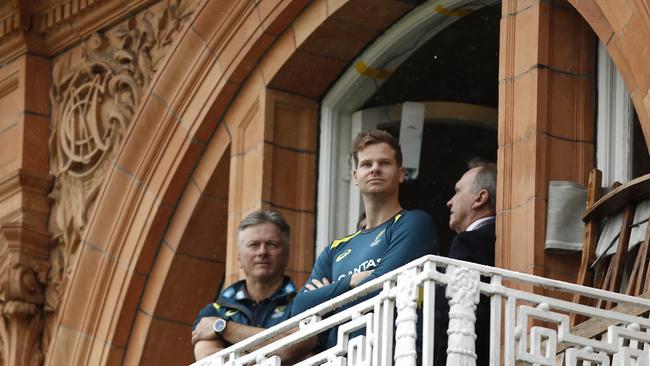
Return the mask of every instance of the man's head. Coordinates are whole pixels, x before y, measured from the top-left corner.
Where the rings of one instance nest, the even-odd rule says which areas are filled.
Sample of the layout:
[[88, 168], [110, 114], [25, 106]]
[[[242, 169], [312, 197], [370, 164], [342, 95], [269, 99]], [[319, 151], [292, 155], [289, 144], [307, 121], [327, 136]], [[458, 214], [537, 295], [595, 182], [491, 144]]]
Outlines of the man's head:
[[358, 135], [353, 142], [352, 151], [355, 163], [355, 168], [353, 172], [353, 179], [358, 186], [362, 194], [397, 194], [399, 187], [399, 183], [403, 182], [405, 177], [402, 165], [402, 155], [400, 147], [396, 140], [388, 132], [377, 130], [370, 130], [372, 131], [363, 132]]
[[358, 153], [371, 145], [383, 143], [387, 144], [392, 149], [394, 153], [393, 157], [397, 163], [398, 167], [402, 167], [402, 155], [401, 148], [397, 140], [390, 134], [382, 130], [371, 130], [369, 131], [360, 132], [356, 137], [352, 143], [352, 150], [355, 166], [358, 166], [359, 160]]
[[276, 281], [283, 277], [288, 262], [290, 229], [284, 218], [276, 211], [255, 211], [247, 216], [241, 221], [237, 231], [238, 245], [238, 256], [241, 267], [247, 279], [262, 282], [271, 282]]
[[481, 218], [494, 215], [496, 211], [496, 165], [480, 159], [473, 159], [468, 164], [468, 170], [456, 184], [454, 196], [446, 203], [450, 210], [450, 214], [449, 227], [456, 232], [464, 232], [471, 223]]

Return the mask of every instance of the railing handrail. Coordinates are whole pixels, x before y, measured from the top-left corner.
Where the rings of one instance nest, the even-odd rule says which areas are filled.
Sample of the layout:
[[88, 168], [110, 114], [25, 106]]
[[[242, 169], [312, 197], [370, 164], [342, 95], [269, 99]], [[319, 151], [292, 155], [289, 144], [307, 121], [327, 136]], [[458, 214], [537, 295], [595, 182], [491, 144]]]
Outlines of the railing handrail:
[[[409, 263], [386, 274], [308, 310], [236, 344], [232, 345], [208, 358], [213, 359], [246, 350], [265, 342], [279, 334], [285, 333], [295, 328], [304, 320], [317, 316], [324, 316], [349, 301], [382, 289], [386, 281], [396, 281], [398, 276], [408, 269], [420, 266], [429, 261], [433, 262], [434, 267], [428, 271], [422, 271], [419, 276], [425, 279], [433, 279], [439, 284], [447, 284], [446, 274], [436, 271], [440, 267], [458, 266], [478, 271], [484, 277], [499, 277], [499, 284], [480, 282], [481, 293], [506, 296], [506, 291], [516, 294], [522, 298], [529, 297], [543, 303], [544, 296], [510, 288], [500, 284], [504, 280], [513, 280], [538, 287], [569, 293], [576, 293], [591, 298], [643, 307], [650, 309], [650, 300], [607, 291], [504, 269], [432, 255], [427, 255]], [[303, 332], [296, 332], [276, 342], [282, 347], [309, 337]], [[556, 299], [553, 303], [566, 306], [570, 305], [574, 307], [573, 311], [584, 312], [598, 311], [591, 307]], [[362, 303], [356, 305], [351, 309], [362, 309], [369, 306]], [[271, 350], [272, 345], [266, 345], [260, 349]], [[204, 362], [200, 361], [194, 365], [200, 365]], [[608, 311], [602, 310], [603, 315]]]

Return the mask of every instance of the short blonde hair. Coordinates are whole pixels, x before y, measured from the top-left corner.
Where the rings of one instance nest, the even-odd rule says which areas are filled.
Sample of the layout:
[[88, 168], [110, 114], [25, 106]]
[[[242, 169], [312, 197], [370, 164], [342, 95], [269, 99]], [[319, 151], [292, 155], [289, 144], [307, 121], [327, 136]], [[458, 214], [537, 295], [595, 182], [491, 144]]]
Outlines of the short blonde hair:
[[370, 130], [368, 131], [362, 132], [357, 135], [352, 144], [352, 152], [355, 164], [355, 166], [358, 165], [358, 152], [370, 145], [382, 143], [385, 143], [391, 147], [394, 151], [397, 165], [401, 167], [403, 159], [401, 148], [397, 140], [388, 132], [381, 130]]

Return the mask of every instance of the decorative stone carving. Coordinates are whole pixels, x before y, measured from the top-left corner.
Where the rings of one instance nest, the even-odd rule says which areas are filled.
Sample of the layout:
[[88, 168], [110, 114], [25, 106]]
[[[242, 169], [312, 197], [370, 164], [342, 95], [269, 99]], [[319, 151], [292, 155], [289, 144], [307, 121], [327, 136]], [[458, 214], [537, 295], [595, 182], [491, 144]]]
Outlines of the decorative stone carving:
[[47, 347], [53, 326], [56, 321], [55, 315], [91, 212], [103, 183], [111, 167], [140, 100], [180, 31], [194, 9], [196, 0], [171, 0], [158, 3], [104, 33], [95, 33], [78, 46], [55, 61], [51, 91], [53, 117], [50, 141], [50, 166], [56, 182], [50, 196], [52, 204], [49, 227], [54, 237], [50, 257], [51, 268], [48, 274], [48, 285], [45, 296], [46, 332], [44, 342]]
[[479, 286], [480, 280], [480, 276], [478, 271], [460, 267], [451, 266], [447, 268], [448, 282], [446, 292], [446, 296], [449, 300], [449, 319], [448, 334], [447, 365], [460, 366], [476, 366], [475, 342], [476, 338], [475, 328], [476, 316], [476, 308], [480, 298]]
[[46, 259], [50, 238], [46, 233], [39, 233], [28, 229], [22, 224], [3, 224], [0, 230], [0, 247], [2, 251], [0, 255], [0, 365], [42, 365], [43, 355], [40, 340], [43, 320], [41, 310], [44, 299], [43, 288], [45, 283], [48, 266]]
[[[9, 269], [7, 273], [3, 273], [3, 278], [10, 278], [2, 283], [2, 291], [5, 297], [0, 304], [0, 338], [2, 342], [2, 365], [41, 365], [43, 357], [43, 353], [40, 347], [39, 337], [42, 329], [42, 320], [38, 304], [42, 303], [42, 289], [43, 281], [37, 281], [37, 276], [32, 270], [23, 266], [18, 265]], [[7, 300], [13, 298], [22, 300]], [[41, 300], [36, 302], [33, 300]]]
[[411, 269], [400, 275], [397, 282], [397, 286], [399, 289], [399, 294], [396, 298], [396, 306], [397, 310], [395, 338], [396, 339], [394, 360], [396, 365], [411, 366], [415, 366], [417, 362], [416, 340], [417, 336], [417, 311], [418, 285], [414, 269]]

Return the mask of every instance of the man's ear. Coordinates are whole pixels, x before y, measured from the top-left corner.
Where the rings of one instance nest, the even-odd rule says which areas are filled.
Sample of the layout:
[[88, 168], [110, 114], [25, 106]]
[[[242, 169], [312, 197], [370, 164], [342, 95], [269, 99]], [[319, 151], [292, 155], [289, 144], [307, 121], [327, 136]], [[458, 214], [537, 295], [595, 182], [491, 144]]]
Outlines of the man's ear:
[[353, 169], [352, 174], [352, 178], [355, 185], [358, 185], [357, 178], [357, 170], [355, 169]]
[[487, 205], [489, 200], [489, 193], [486, 189], [482, 189], [477, 193], [476, 194], [474, 200], [472, 203], [472, 208], [475, 209], [479, 209]]
[[400, 174], [399, 183], [403, 183], [405, 180], [406, 174], [405, 169], [402, 165], [399, 169], [400, 169]]

